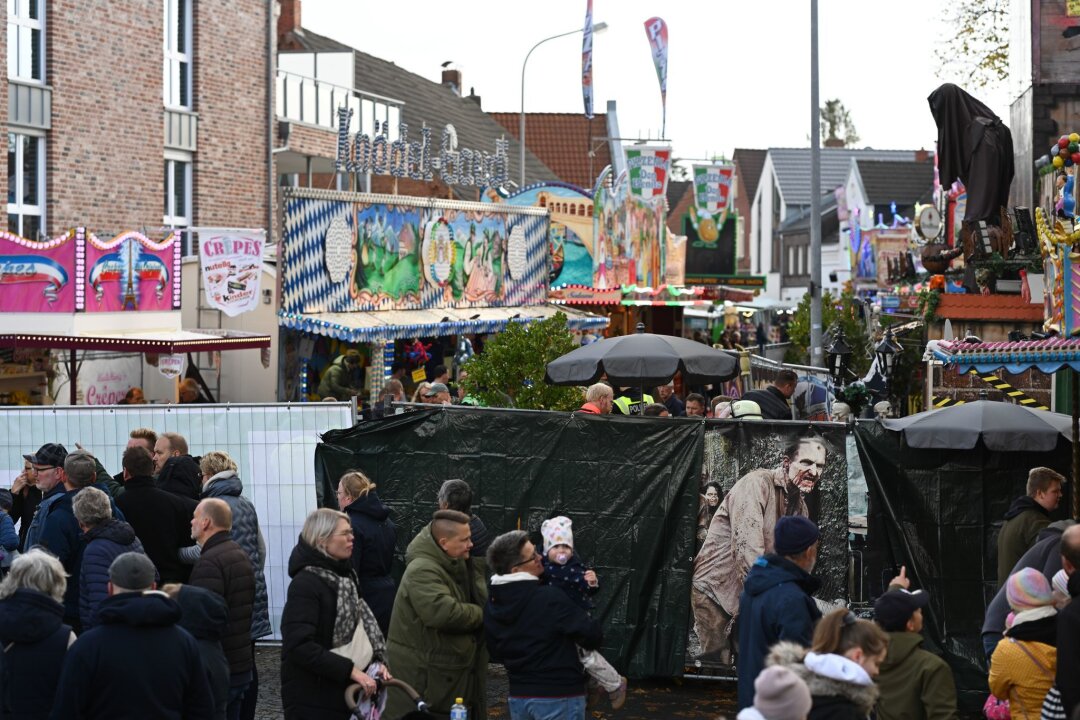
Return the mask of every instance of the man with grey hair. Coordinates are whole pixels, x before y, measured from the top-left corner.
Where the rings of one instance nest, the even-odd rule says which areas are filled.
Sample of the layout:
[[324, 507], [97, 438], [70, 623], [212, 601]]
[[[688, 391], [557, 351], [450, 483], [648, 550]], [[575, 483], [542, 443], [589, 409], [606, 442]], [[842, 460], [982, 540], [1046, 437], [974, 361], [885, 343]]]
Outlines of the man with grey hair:
[[64, 493], [51, 506], [43, 527], [39, 543], [55, 555], [61, 562], [69, 576], [69, 580], [63, 603], [65, 608], [64, 621], [79, 633], [81, 629], [81, 621], [79, 613], [79, 579], [84, 546], [81, 539], [81, 531], [73, 511], [73, 501], [77, 493], [94, 484], [96, 477], [96, 462], [91, 454], [83, 450], [67, 453], [64, 463]]
[[587, 389], [585, 397], [586, 402], [580, 407], [580, 412], [588, 414], [611, 414], [614, 400], [614, 393], [613, 388], [605, 383], [601, 382], [592, 385]]
[[657, 395], [668, 410], [672, 417], [686, 416], [684, 402], [675, 394], [674, 382], [670, 381], [668, 383], [657, 387]]
[[490, 598], [484, 609], [484, 629], [492, 660], [505, 666], [509, 682], [509, 706], [512, 717], [530, 718], [555, 717], [584, 720], [586, 704], [586, 676], [578, 652], [578, 645], [588, 650], [598, 649], [603, 639], [600, 624], [559, 589], [539, 582], [544, 570], [540, 555], [524, 531], [516, 530], [498, 536], [488, 550], [488, 562], [494, 574], [491, 580]]
[[474, 561], [478, 558], [483, 572], [483, 561], [491, 541], [491, 536], [482, 520], [472, 512], [473, 493], [470, 485], [462, 479], [449, 479], [441, 485], [438, 495], [438, 510], [453, 510], [470, 516], [469, 526], [473, 545], [469, 555]]
[[96, 487], [88, 487], [77, 493], [72, 502], [72, 509], [83, 535], [84, 549], [78, 578], [80, 619], [84, 631], [94, 626], [97, 609], [108, 595], [109, 569], [116, 557], [127, 552], [146, 553], [130, 524], [113, 517], [109, 497]]
[[197, 643], [189, 633], [176, 625], [182, 614], [179, 606], [164, 593], [156, 591], [154, 565], [144, 554], [126, 553], [117, 557], [110, 566], [108, 596], [98, 610], [99, 625], [79, 636], [68, 652], [64, 662], [53, 712], [55, 717], [137, 717], [170, 720], [214, 717], [214, 707], [208, 681]]
[[61, 498], [66, 491], [64, 484], [64, 462], [68, 454], [66, 448], [60, 443], [46, 443], [40, 447], [36, 453], [24, 455], [24, 459], [29, 463], [31, 481], [40, 493], [40, 499], [33, 515], [22, 548], [28, 549], [40, 543], [45, 521], [51, 510], [51, 506]]

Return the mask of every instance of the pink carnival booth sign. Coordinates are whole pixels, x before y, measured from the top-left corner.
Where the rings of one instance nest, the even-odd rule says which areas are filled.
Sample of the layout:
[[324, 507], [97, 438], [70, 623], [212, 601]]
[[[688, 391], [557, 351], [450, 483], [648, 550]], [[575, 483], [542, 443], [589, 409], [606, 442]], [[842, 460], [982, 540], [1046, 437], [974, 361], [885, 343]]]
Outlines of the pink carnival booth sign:
[[6, 232], [0, 232], [0, 312], [33, 312], [64, 313], [79, 312], [168, 311], [180, 309], [180, 272], [181, 250], [179, 233], [172, 231], [158, 242], [136, 231], [124, 232], [110, 239], [102, 239], [82, 228], [77, 228], [49, 241], [34, 241]]

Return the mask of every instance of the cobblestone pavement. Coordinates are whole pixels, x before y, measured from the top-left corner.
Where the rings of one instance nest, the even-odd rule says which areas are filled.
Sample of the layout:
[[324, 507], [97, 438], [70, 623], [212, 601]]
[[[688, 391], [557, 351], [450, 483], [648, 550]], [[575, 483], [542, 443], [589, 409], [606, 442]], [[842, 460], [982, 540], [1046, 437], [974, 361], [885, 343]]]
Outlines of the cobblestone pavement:
[[[658, 717], [675, 718], [699, 718], [706, 720], [722, 717], [734, 718], [736, 708], [735, 683], [695, 679], [679, 680], [666, 679], [631, 682], [626, 705], [617, 714], [603, 704], [587, 713], [592, 720], [653, 720]], [[276, 645], [257, 646], [256, 653], [260, 686], [257, 720], [279, 720], [283, 717], [280, 701], [280, 647]], [[491, 665], [488, 678], [489, 720], [509, 720], [506, 702], [507, 681], [502, 666]]]

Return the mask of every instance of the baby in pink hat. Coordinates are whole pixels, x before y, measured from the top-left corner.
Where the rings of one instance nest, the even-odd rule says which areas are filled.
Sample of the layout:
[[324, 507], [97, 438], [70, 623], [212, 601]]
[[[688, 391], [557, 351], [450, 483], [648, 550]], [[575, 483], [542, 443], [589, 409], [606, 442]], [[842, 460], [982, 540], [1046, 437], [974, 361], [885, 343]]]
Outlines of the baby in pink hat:
[[[594, 608], [590, 597], [599, 591], [599, 584], [595, 572], [587, 568], [574, 550], [574, 540], [571, 520], [563, 515], [545, 520], [541, 528], [544, 552], [542, 560], [544, 567], [543, 582], [562, 590], [577, 604], [588, 612]], [[578, 646], [578, 655], [586, 672], [590, 677], [590, 699], [594, 700], [597, 687], [607, 691], [613, 708], [617, 710], [625, 703], [627, 688], [627, 679], [621, 676], [599, 652], [584, 649]]]

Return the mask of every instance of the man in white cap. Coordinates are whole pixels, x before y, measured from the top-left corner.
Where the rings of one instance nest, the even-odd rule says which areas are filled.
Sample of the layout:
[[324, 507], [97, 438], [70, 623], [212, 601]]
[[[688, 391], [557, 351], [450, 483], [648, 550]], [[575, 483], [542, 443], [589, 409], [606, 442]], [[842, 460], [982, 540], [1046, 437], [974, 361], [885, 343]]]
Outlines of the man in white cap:
[[98, 612], [99, 625], [81, 635], [71, 647], [65, 658], [53, 712], [58, 717], [139, 717], [175, 720], [213, 717], [214, 708], [208, 681], [197, 643], [189, 633], [176, 625], [182, 614], [179, 606], [165, 594], [156, 590], [154, 566], [146, 555], [130, 552], [118, 556], [110, 566], [109, 597], [100, 604]]

